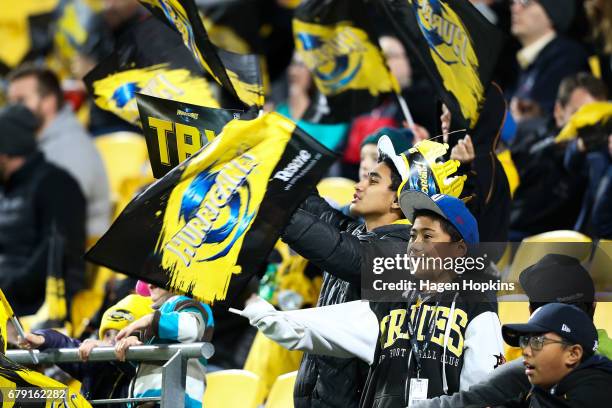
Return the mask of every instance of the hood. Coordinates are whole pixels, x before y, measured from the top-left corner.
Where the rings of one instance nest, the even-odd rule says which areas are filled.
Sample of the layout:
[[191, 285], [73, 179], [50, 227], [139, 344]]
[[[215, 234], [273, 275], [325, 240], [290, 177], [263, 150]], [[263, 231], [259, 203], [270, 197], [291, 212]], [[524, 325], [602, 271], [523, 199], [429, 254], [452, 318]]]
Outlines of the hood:
[[594, 355], [586, 360], [577, 367], [576, 371], [580, 370], [589, 369], [595, 369], [600, 370], [606, 372], [612, 376], [612, 360], [604, 356], [600, 355]]

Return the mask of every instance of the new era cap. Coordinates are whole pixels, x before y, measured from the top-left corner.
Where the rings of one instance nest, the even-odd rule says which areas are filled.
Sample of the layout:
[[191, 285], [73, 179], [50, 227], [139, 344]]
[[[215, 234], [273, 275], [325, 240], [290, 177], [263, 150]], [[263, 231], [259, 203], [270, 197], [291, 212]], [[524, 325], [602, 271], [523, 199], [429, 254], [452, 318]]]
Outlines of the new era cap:
[[573, 344], [581, 344], [586, 354], [592, 354], [597, 348], [597, 341], [598, 337], [596, 329], [590, 317], [584, 312], [575, 306], [566, 304], [556, 303], [549, 303], [537, 309], [531, 316], [528, 322], [524, 324], [507, 324], [502, 326], [502, 334], [504, 339], [509, 345], [519, 347], [519, 336], [529, 334], [538, 334], [550, 332], [555, 333]]

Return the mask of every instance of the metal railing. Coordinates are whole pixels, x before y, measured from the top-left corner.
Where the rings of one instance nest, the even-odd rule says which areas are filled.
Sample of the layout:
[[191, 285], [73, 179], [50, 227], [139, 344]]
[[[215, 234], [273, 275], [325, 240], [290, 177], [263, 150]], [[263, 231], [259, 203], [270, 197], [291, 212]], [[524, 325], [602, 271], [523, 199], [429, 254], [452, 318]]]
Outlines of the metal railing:
[[[204, 358], [209, 359], [214, 353], [214, 346], [209, 343], [193, 343], [189, 344], [151, 345], [133, 346], [128, 349], [126, 355], [126, 360], [135, 362], [152, 361], [166, 361], [162, 368], [162, 382], [161, 397], [129, 398], [95, 400], [89, 401], [92, 405], [107, 404], [116, 404], [132, 402], [155, 402], [159, 401], [162, 408], [184, 408], [187, 362], [191, 358]], [[34, 355], [41, 364], [74, 363], [82, 362], [78, 354], [78, 349], [70, 348], [50, 349], [44, 351], [34, 350]], [[94, 362], [117, 361], [113, 347], [98, 347], [91, 351], [88, 361]], [[8, 350], [5, 355], [11, 360], [22, 365], [31, 365], [33, 361], [32, 353], [24, 350]]]

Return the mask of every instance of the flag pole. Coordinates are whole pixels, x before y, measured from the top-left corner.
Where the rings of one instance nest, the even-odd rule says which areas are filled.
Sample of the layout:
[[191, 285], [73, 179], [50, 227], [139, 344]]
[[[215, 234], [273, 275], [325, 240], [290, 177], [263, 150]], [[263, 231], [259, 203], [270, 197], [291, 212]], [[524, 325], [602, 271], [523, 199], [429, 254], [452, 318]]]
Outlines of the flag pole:
[[396, 96], [403, 114], [407, 122], [409, 128], [411, 128], [415, 123], [411, 113], [407, 104], [405, 100], [402, 95], [398, 92], [399, 93], [395, 93]]
[[[10, 319], [14, 326], [19, 336], [25, 340], [26, 338], [26, 334], [24, 330], [16, 316], [13, 314], [10, 318]], [[28, 350], [34, 364], [39, 364], [39, 361], [37, 356], [34, 352], [32, 349]]]

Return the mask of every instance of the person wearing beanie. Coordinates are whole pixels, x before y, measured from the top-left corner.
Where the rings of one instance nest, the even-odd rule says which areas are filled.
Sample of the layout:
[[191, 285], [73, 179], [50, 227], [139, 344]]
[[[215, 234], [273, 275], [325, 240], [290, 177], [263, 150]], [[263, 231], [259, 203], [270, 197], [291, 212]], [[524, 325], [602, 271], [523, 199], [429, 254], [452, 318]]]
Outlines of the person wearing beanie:
[[516, 56], [520, 69], [519, 77], [512, 93], [511, 111], [514, 119], [518, 122], [531, 118], [545, 116], [552, 113], [557, 90], [562, 79], [577, 72], [589, 71], [586, 52], [580, 44], [571, 40], [563, 35], [572, 23], [575, 12], [574, 0], [513, 0], [511, 8], [511, 32], [521, 42], [522, 48]]
[[377, 145], [379, 140], [382, 136], [386, 136], [390, 139], [395, 151], [400, 152], [408, 150], [412, 145], [413, 135], [411, 130], [405, 128], [399, 129], [385, 127], [366, 137], [361, 144], [359, 174], [359, 180], [365, 179], [376, 164], [378, 159], [378, 152]]
[[[83, 256], [85, 245], [85, 200], [77, 183], [68, 173], [49, 163], [37, 149], [35, 134], [39, 123], [34, 114], [22, 105], [9, 105], [0, 110], [0, 285], [17, 315], [34, 314], [44, 301], [47, 274], [61, 275], [66, 283], [67, 301], [83, 286], [84, 266]], [[62, 243], [53, 254], [61, 258], [50, 262], [50, 242]], [[50, 266], [61, 270], [50, 270]]]
[[[132, 378], [135, 374], [134, 368], [129, 363], [101, 362], [93, 364], [87, 362], [92, 350], [97, 347], [110, 347], [115, 345], [115, 338], [119, 331], [143, 316], [153, 312], [151, 298], [138, 295], [128, 295], [117, 303], [106, 310], [103, 316], [98, 339], [87, 339], [82, 342], [80, 340], [71, 338], [53, 329], [35, 330], [19, 340], [19, 346], [24, 349], [36, 349], [44, 351], [48, 349], [71, 348], [78, 348], [80, 357], [83, 363], [67, 363], [59, 364], [60, 368], [82, 383], [81, 393], [89, 399], [125, 398], [129, 395], [129, 385]], [[109, 404], [103, 407], [110, 407], [114, 406]]]

